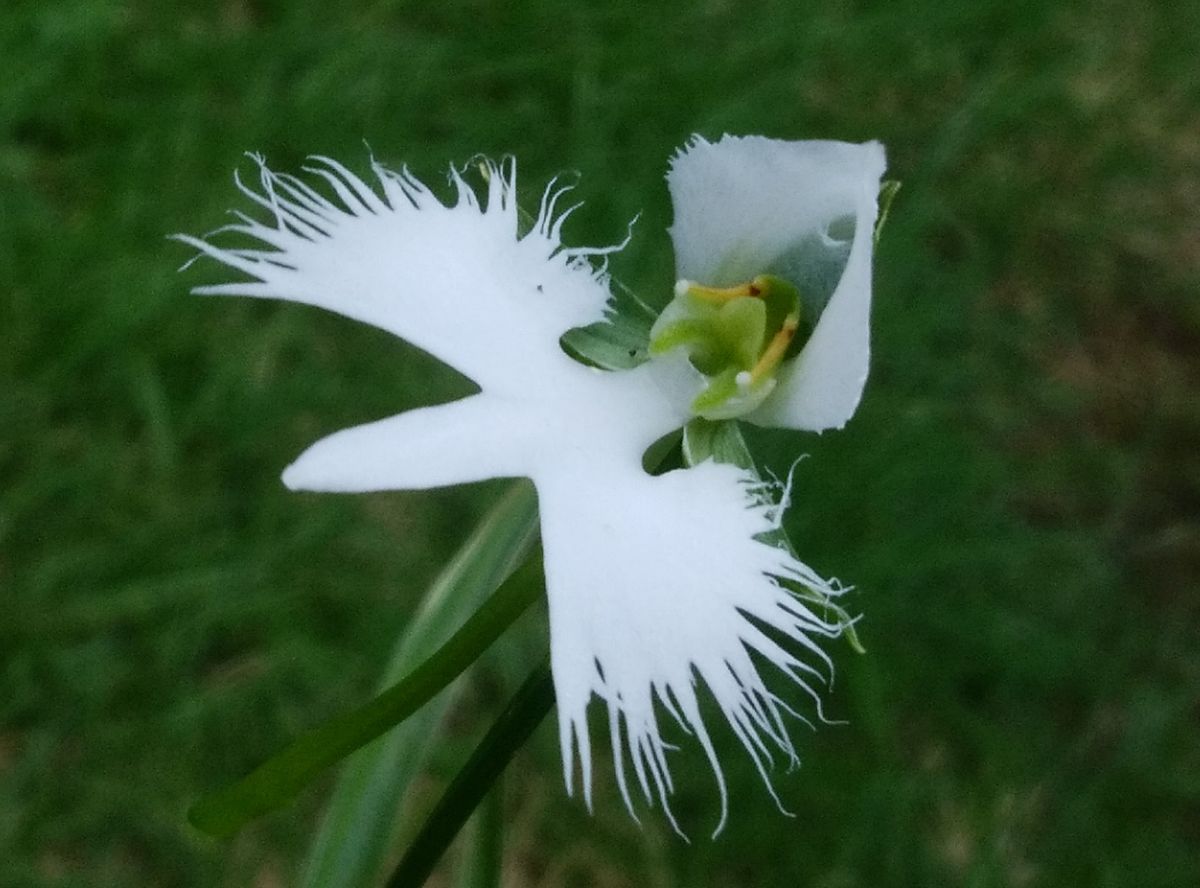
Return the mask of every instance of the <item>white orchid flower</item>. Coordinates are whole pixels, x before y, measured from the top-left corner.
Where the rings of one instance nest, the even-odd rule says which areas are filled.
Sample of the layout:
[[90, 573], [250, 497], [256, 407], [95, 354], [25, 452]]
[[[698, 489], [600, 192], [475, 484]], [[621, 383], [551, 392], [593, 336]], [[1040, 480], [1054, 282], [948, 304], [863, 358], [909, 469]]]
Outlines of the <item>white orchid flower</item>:
[[[720, 832], [727, 812], [725, 779], [700, 708], [699, 683], [712, 695], [773, 793], [767, 771], [771, 746], [797, 761], [784, 719], [797, 714], [765, 684], [754, 661], [770, 663], [821, 705], [812, 684], [833, 667], [816, 640], [840, 633], [781, 583], [793, 583], [828, 597], [842, 590], [767, 540], [786, 504], [764, 498], [762, 482], [740, 468], [711, 461], [652, 477], [642, 469], [647, 447], [680, 424], [711, 380], [680, 357], [692, 350], [665, 344], [662, 358], [624, 372], [603, 372], [570, 359], [558, 343], [565, 331], [604, 319], [610, 304], [609, 280], [588, 259], [607, 251], [565, 247], [555, 205], [562, 192], [548, 187], [532, 229], [520, 236], [514, 165], [490, 166], [485, 201], [454, 172], [457, 200], [447, 206], [410, 174], [372, 165], [379, 186], [372, 188], [333, 160], [317, 158], [310, 172], [325, 180], [334, 200], [294, 177], [261, 169], [261, 191], [238, 187], [272, 216], [267, 225], [242, 214], [230, 229], [259, 241], [264, 248], [230, 250], [190, 236], [182, 239], [251, 279], [196, 289], [198, 293], [275, 298], [316, 305], [384, 329], [427, 351], [472, 379], [481, 392], [452, 403], [422, 408], [331, 435], [309, 448], [283, 474], [291, 489], [352, 492], [429, 488], [508, 476], [532, 478], [538, 493], [550, 621], [551, 651], [565, 782], [572, 793], [578, 752], [583, 797], [591, 808], [592, 758], [586, 711], [594, 696], [606, 707], [617, 783], [632, 814], [626, 758], [648, 803], [657, 796], [670, 819], [671, 778], [660, 720], [673, 720], [695, 737], [715, 772], [721, 799]], [[727, 289], [765, 274], [798, 288], [813, 331], [797, 355], [747, 355], [746, 360], [766, 360], [771, 391], [739, 383], [731, 410], [754, 422], [811, 430], [841, 427], [857, 407], [867, 372], [871, 252], [884, 150], [878, 145], [726, 137], [713, 145], [697, 137], [673, 159], [668, 181], [675, 206], [674, 240], [683, 300], [694, 287]]]

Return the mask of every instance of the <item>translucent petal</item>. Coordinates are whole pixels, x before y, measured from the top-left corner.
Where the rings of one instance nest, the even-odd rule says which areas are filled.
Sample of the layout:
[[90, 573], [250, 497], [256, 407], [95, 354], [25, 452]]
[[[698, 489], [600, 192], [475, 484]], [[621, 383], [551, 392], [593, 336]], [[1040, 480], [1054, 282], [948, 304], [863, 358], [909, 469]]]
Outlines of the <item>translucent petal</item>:
[[799, 285], [807, 312], [819, 315], [815, 330], [801, 354], [781, 369], [776, 390], [760, 409], [746, 417], [757, 424], [819, 431], [843, 426], [856, 410], [868, 372], [872, 242], [879, 182], [885, 167], [883, 148], [877, 143], [854, 144], [826, 141], [788, 142], [756, 137], [726, 137], [714, 144], [697, 137], [674, 159], [668, 178], [676, 216], [671, 232], [676, 250], [677, 277], [725, 287], [766, 272], [779, 274]]

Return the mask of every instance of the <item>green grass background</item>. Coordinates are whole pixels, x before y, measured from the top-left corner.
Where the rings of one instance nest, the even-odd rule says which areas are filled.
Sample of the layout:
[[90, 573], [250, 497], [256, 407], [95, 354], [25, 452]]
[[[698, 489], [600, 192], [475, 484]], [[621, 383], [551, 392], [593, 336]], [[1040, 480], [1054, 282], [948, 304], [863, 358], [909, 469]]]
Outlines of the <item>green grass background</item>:
[[[329, 782], [225, 845], [196, 834], [183, 818], [189, 801], [258, 763], [295, 733], [367, 695], [427, 581], [498, 487], [360, 497], [289, 495], [277, 480], [283, 465], [322, 433], [465, 392], [464, 382], [386, 334], [301, 306], [189, 298], [188, 287], [223, 276], [210, 264], [177, 274], [188, 252], [165, 235], [215, 229], [238, 199], [229, 176], [249, 149], [292, 171], [308, 153], [328, 153], [365, 172], [369, 153], [433, 179], [477, 153], [516, 155], [531, 199], [554, 173], [578, 170], [584, 207], [566, 227], [573, 242], [613, 242], [640, 211], [634, 242], [613, 267], [632, 286], [665, 292], [672, 275], [666, 157], [693, 132], [883, 140], [902, 190], [877, 257], [873, 374], [859, 415], [843, 433], [759, 439], [765, 447], [812, 454], [800, 467], [792, 528], [809, 563], [854, 585], [867, 656], [842, 650], [829, 713], [848, 722], [799, 737], [805, 766], [775, 780], [795, 819], [782, 818], [727, 738], [734, 789], [730, 828], [710, 843], [716, 795], [697, 750], [680, 752], [678, 813], [695, 839], [685, 846], [649, 811], [640, 830], [626, 816], [603, 766], [595, 817], [563, 796], [552, 729], [543, 726], [507, 787], [506, 886], [1184, 886], [1200, 884], [1200, 105], [1200, 6], [1127, 0], [649, 4], [445, 3], [192, 2], [9, 0], [0, 13], [0, 884], [16, 886], [280, 886], [292, 882]], [[434, 771], [412, 804], [425, 806], [496, 710], [482, 690], [455, 714]]]

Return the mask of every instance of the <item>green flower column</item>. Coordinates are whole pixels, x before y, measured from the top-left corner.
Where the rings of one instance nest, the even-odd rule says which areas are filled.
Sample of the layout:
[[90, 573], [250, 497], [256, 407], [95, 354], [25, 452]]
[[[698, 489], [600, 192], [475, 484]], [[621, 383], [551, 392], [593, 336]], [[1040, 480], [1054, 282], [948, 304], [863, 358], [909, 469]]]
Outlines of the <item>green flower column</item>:
[[695, 415], [712, 420], [737, 418], [757, 408], [775, 387], [775, 373], [783, 361], [797, 354], [812, 332], [812, 325], [803, 317], [799, 291], [794, 285], [775, 275], [758, 275], [747, 283], [727, 288], [713, 288], [682, 279], [676, 284], [675, 297], [662, 313], [651, 331], [650, 352], [659, 357], [678, 348], [685, 351], [692, 365], [707, 378], [707, 385], [693, 400], [689, 408]]

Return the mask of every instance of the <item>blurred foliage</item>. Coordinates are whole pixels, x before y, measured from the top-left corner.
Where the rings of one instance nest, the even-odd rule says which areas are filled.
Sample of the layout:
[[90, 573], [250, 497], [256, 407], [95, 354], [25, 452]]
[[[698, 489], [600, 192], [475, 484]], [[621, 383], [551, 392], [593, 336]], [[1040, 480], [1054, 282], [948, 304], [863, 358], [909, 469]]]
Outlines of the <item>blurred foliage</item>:
[[[288, 885], [317, 819], [319, 791], [224, 846], [192, 832], [183, 815], [190, 800], [259, 763], [296, 732], [368, 694], [424, 585], [498, 487], [352, 497], [289, 495], [276, 480], [285, 463], [321, 433], [467, 392], [468, 383], [384, 333], [300, 306], [188, 298], [187, 287], [222, 274], [203, 262], [177, 275], [188, 253], [164, 235], [217, 228], [237, 198], [228, 177], [250, 149], [291, 170], [310, 152], [333, 155], [364, 171], [370, 154], [430, 179], [480, 153], [517, 155], [531, 200], [553, 174], [577, 169], [584, 207], [566, 227], [572, 242], [612, 243], [643, 213], [615, 273], [642, 293], [668, 293], [672, 276], [664, 161], [692, 132], [884, 140], [901, 191], [876, 261], [875, 367], [860, 414], [844, 433], [753, 437], [782, 466], [803, 450], [792, 526], [811, 564], [854, 585], [867, 657], [842, 652], [829, 712], [848, 721], [802, 739], [805, 767], [775, 781], [796, 819], [781, 817], [728, 737], [734, 808], [727, 833], [709, 843], [716, 792], [695, 749], [677, 754], [678, 813], [696, 840], [681, 844], [652, 812], [633, 825], [609, 780], [601, 779], [594, 818], [563, 794], [552, 730], [538, 733], [506, 795], [508, 886], [1194, 885], [1200, 883], [1200, 299], [1200, 70], [1194, 65], [1200, 6], [1093, 0], [1066, 2], [725, 2], [641, 4], [314, 2], [149, 3], [144, 0], [9, 0], [0, 11], [0, 765], [0, 883], [13, 886]], [[499, 701], [486, 680], [452, 715], [420, 809], [480, 734]], [[498, 669], [524, 671], [521, 644]]]

